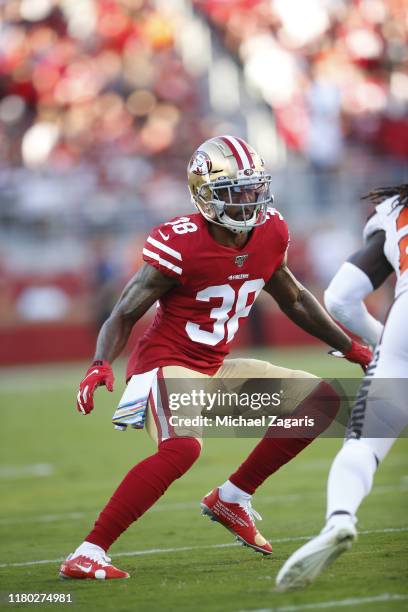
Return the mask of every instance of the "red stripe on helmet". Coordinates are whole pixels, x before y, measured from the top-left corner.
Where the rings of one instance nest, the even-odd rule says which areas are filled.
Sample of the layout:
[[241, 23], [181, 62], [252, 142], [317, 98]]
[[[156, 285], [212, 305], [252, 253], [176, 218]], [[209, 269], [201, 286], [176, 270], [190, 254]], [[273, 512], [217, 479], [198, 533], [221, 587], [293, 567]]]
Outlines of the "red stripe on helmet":
[[237, 140], [241, 145], [245, 153], [248, 158], [251, 168], [254, 168], [255, 166], [252, 155], [251, 155], [246, 143], [243, 139], [239, 138], [237, 138]]
[[243, 163], [241, 159], [241, 157], [235, 146], [230, 139], [224, 136], [219, 137], [228, 145], [232, 152], [237, 163], [239, 170], [243, 170]]

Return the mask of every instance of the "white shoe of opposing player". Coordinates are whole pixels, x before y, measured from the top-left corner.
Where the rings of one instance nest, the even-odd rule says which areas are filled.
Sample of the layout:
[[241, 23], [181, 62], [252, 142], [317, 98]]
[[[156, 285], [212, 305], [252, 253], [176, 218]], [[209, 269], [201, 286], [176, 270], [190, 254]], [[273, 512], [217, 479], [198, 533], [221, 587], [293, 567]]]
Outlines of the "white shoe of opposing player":
[[357, 532], [352, 520], [349, 516], [345, 517], [338, 517], [336, 522], [330, 522], [319, 535], [315, 537], [293, 553], [283, 566], [279, 572], [276, 579], [277, 590], [282, 591], [298, 588], [302, 588], [308, 585], [343, 552], [351, 548], [352, 544], [357, 539]]

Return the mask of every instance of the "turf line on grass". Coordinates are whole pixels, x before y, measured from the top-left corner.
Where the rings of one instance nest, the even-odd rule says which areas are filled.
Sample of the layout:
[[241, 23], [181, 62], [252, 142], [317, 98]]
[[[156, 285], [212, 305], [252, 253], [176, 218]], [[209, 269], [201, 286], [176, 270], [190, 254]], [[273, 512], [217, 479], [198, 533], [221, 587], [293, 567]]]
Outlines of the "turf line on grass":
[[[57, 513], [37, 516], [19, 517], [8, 517], [0, 518], [0, 526], [29, 523], [45, 523], [72, 520], [80, 520], [91, 515], [97, 515], [100, 510], [90, 510], [83, 512]], [[320, 496], [327, 495], [323, 488], [318, 491], [311, 491], [307, 494], [297, 494], [277, 495], [264, 497], [259, 501], [266, 503], [294, 502], [305, 499], [305, 497]], [[151, 508], [148, 512], [163, 512], [183, 510], [198, 509], [198, 501], [192, 502], [180, 502], [159, 504]], [[399, 485], [379, 485], [372, 490], [371, 495], [380, 495], [398, 491], [407, 491], [408, 487], [408, 483], [405, 481]]]
[[[174, 553], [197, 550], [211, 549], [235, 547], [241, 544], [234, 542], [232, 543], [192, 546], [182, 547], [148, 549], [136, 551], [120, 552], [114, 554], [115, 558], [130, 556], [141, 556], [155, 554], [159, 554]], [[36, 565], [48, 564], [61, 562], [63, 558], [61, 558], [12, 563], [6, 563], [0, 564], [0, 568], [17, 567], [22, 567]], [[359, 536], [364, 535], [407, 532], [408, 526], [404, 527], [360, 531]], [[315, 534], [311, 535], [273, 539], [273, 543], [281, 543], [303, 541], [312, 538]]]
[[366, 604], [408, 600], [408, 595], [400, 594], [393, 594], [386, 593], [371, 597], [361, 597], [349, 598], [341, 600], [331, 600], [323, 602], [318, 602], [307, 604], [293, 605], [275, 608], [267, 608], [247, 610], [242, 610], [239, 612], [296, 612], [301, 610], [316, 609], [322, 609], [336, 607], [345, 607], [362, 605]]

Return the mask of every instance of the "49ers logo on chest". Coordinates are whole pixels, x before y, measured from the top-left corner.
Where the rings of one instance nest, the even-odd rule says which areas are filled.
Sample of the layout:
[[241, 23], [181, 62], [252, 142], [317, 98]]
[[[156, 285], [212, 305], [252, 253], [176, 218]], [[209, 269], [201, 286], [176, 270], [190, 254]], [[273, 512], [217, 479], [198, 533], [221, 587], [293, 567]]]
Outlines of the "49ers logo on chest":
[[248, 258], [248, 254], [243, 254], [245, 255], [239, 255], [235, 257], [235, 264], [241, 269]]

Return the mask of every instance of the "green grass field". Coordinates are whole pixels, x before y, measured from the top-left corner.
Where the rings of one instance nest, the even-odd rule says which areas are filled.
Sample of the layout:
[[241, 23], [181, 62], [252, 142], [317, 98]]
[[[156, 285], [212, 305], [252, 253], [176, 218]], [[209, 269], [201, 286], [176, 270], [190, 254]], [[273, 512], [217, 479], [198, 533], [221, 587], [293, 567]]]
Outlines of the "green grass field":
[[[132, 574], [128, 581], [59, 581], [58, 575], [59, 560], [73, 550], [88, 531], [100, 509], [127, 470], [155, 448], [143, 431], [115, 432], [109, 420], [122, 390], [123, 364], [117, 364], [115, 394], [98, 389], [96, 411], [86, 419], [75, 411], [76, 386], [84, 371], [83, 365], [40, 367], [3, 371], [0, 376], [0, 398], [2, 421], [0, 478], [3, 491], [0, 518], [1, 537], [0, 590], [2, 605], [6, 605], [8, 593], [72, 593], [74, 610], [144, 610], [217, 611], [268, 610], [285, 611], [331, 609], [388, 611], [408, 609], [408, 527], [407, 496], [408, 490], [407, 439], [399, 440], [378, 472], [372, 494], [364, 503], [359, 514], [359, 540], [350, 552], [344, 555], [308, 590], [286, 594], [274, 592], [275, 575], [286, 558], [306, 539], [320, 530], [324, 516], [326, 479], [330, 463], [342, 441], [334, 439], [319, 439], [299, 457], [268, 480], [255, 496], [254, 505], [264, 518], [260, 531], [273, 542], [274, 555], [267, 559], [235, 544], [227, 531], [200, 515], [198, 503], [203, 494], [225, 479], [256, 443], [250, 439], [208, 439], [200, 459], [188, 474], [173, 485], [159, 503], [115, 543], [111, 550], [113, 561]], [[359, 376], [358, 368], [341, 360], [329, 359], [323, 351], [297, 351], [291, 352], [263, 352], [256, 355], [284, 365], [307, 369], [323, 376]], [[12, 604], [20, 610], [34, 604]]]

